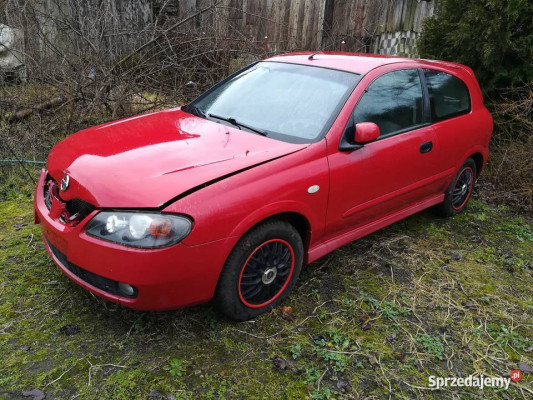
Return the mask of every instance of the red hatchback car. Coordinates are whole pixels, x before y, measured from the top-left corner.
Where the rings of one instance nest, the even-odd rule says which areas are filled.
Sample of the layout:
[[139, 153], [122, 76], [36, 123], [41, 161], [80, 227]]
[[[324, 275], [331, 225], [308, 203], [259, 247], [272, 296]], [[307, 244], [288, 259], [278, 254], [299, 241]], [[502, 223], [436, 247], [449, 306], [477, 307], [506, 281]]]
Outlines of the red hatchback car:
[[434, 205], [449, 217], [463, 210], [487, 158], [493, 120], [484, 105], [480, 89], [471, 69], [455, 63], [352, 54], [319, 52], [283, 55], [257, 62], [233, 74], [184, 107], [104, 124], [72, 135], [53, 148], [39, 181], [35, 197], [35, 220], [42, 225], [44, 241], [53, 260], [69, 278], [96, 295], [131, 308], [149, 310], [170, 309], [214, 299], [215, 304], [229, 317], [239, 320], [252, 318], [275, 307], [294, 285], [303, 266], [345, 244]]

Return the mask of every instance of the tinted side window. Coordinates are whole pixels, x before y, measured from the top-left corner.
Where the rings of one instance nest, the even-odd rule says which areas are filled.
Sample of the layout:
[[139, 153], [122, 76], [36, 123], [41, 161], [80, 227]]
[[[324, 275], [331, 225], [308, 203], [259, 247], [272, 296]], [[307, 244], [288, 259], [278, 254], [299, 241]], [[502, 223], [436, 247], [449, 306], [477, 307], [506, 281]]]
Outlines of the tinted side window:
[[470, 99], [468, 90], [464, 82], [458, 78], [444, 72], [433, 70], [424, 70], [428, 88], [431, 106], [432, 119], [434, 122], [460, 115], [470, 111]]
[[410, 69], [408, 70], [400, 70], [387, 73], [379, 77], [371, 83], [359, 102], [355, 110], [354, 117], [355, 123], [364, 122], [374, 122], [379, 126], [381, 137], [388, 134], [421, 124], [423, 112], [422, 90], [419, 75], [417, 69]]

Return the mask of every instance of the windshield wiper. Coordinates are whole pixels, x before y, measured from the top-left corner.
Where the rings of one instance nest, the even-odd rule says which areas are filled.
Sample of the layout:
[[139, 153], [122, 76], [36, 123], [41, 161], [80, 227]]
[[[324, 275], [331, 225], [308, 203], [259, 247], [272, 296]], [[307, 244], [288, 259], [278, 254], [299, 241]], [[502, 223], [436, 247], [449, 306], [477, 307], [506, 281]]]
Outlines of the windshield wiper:
[[206, 115], [201, 109], [194, 105], [190, 105], [190, 104], [183, 108], [184, 110], [184, 111], [188, 112], [193, 115], [203, 118], [206, 118]]
[[213, 114], [207, 114], [207, 117], [209, 117], [217, 119], [228, 122], [235, 126], [239, 128], [239, 129], [244, 128], [251, 131], [259, 134], [263, 136], [267, 136], [268, 134], [267, 132], [250, 126], [244, 124], [239, 122], [234, 118], [229, 118], [223, 117]]

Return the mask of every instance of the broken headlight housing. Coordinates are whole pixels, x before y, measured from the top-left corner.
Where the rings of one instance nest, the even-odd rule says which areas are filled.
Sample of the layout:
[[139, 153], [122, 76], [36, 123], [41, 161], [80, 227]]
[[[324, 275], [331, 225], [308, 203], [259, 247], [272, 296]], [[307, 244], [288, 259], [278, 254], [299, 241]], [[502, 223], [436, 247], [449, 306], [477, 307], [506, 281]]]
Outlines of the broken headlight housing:
[[179, 242], [185, 238], [190, 232], [192, 228], [192, 221], [188, 218], [184, 216], [154, 212], [134, 212], [102, 211], [95, 216], [88, 224], [86, 228], [86, 233], [93, 237], [127, 246], [142, 248], [157, 248], [169, 246]]

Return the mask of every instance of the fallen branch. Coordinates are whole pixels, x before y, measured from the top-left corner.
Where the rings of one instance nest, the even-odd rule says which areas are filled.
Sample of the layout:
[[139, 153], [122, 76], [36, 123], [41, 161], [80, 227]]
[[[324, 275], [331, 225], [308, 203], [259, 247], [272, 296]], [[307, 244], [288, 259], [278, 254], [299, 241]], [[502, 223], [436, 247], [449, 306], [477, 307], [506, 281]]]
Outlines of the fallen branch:
[[5, 117], [7, 121], [12, 122], [16, 122], [27, 118], [32, 115], [36, 111], [41, 111], [49, 109], [67, 102], [68, 98], [66, 95], [60, 95], [52, 98], [32, 108], [28, 108], [18, 111], [14, 113], [8, 113]]

